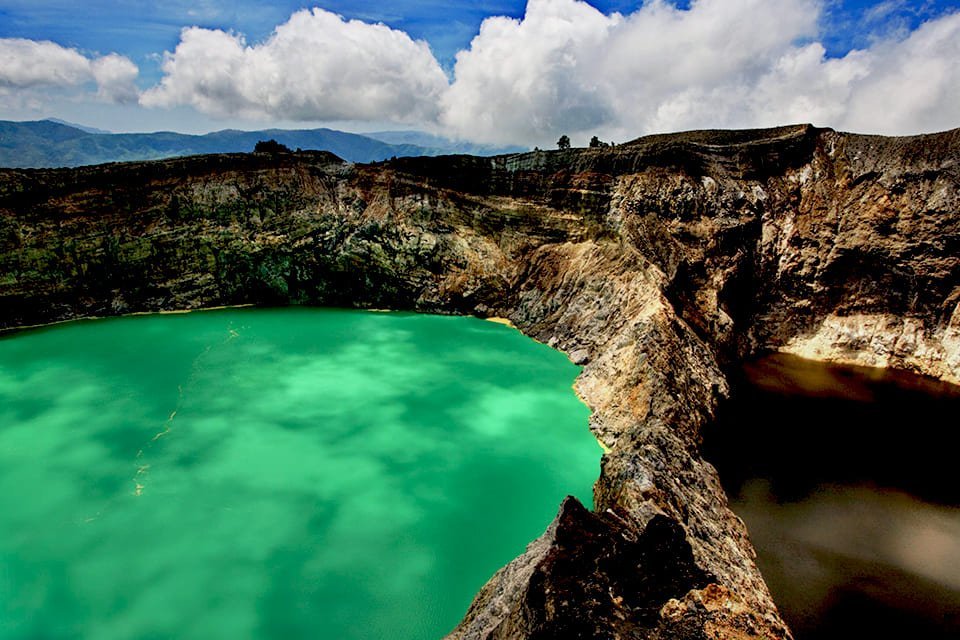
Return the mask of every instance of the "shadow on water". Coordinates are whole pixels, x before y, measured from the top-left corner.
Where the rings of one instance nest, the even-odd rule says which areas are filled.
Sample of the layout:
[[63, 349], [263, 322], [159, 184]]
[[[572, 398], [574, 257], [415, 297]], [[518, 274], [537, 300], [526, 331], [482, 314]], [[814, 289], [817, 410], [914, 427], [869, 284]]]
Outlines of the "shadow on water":
[[960, 402], [960, 387], [901, 372], [827, 365], [777, 353], [749, 363], [734, 375], [734, 396], [722, 409], [716, 424], [705, 433], [704, 456], [716, 466], [734, 511], [745, 520], [758, 554], [758, 564], [786, 621], [800, 640], [849, 638], [851, 634], [955, 639], [960, 633], [960, 490], [955, 474], [956, 449], [952, 444]]
[[565, 496], [573, 493], [589, 506], [592, 485], [599, 472], [600, 449], [587, 427], [589, 410], [570, 389], [579, 369], [563, 355], [509, 328], [474, 318], [302, 308], [209, 311], [69, 323], [0, 338], [0, 640], [174, 638], [181, 640], [329, 638], [339, 640], [436, 640], [456, 625], [485, 581], [545, 530]]

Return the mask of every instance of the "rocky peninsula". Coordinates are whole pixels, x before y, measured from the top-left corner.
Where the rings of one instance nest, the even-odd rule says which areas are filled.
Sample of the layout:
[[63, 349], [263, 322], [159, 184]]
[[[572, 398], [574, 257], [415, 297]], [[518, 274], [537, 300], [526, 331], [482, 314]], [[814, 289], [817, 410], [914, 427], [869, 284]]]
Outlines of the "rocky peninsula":
[[490, 579], [450, 638], [790, 638], [759, 572], [745, 527], [730, 510], [714, 469], [700, 455], [701, 434], [730, 390], [726, 375], [734, 364], [758, 352], [777, 350], [817, 359], [898, 368], [960, 383], [960, 131], [901, 138], [854, 135], [802, 125], [765, 130], [696, 132], [648, 137], [611, 148], [541, 151], [490, 158], [451, 156], [355, 165], [325, 153], [219, 155], [57, 170], [0, 170], [0, 329], [10, 329], [83, 317], [247, 304], [301, 304], [400, 309], [509, 318], [521, 331], [566, 353], [584, 367], [577, 390], [593, 411], [590, 427], [606, 449], [592, 512], [569, 498], [542, 537]]

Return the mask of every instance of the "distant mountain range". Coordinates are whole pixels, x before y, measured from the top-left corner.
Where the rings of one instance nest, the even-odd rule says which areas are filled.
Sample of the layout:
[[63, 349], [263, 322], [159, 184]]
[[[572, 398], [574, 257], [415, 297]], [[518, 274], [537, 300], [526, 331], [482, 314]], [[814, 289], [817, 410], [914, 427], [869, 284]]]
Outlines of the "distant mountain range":
[[417, 131], [388, 131], [362, 135], [329, 129], [289, 130], [273, 129], [258, 131], [225, 130], [202, 135], [193, 135], [170, 132], [142, 133], [111, 133], [54, 120], [23, 122], [0, 121], [0, 167], [71, 167], [112, 162], [145, 160], [210, 153], [250, 152], [258, 141], [272, 139], [293, 149], [329, 151], [351, 162], [370, 162], [404, 156], [432, 156], [450, 154], [493, 155], [526, 150], [521, 147], [493, 147], [454, 141]]
[[456, 141], [419, 131], [385, 131], [362, 134], [366, 136], [393, 145], [414, 145], [432, 151], [424, 155], [464, 154], [480, 156], [487, 156], [530, 151], [529, 147], [512, 146], [508, 147], [503, 147], [484, 145], [461, 141]]

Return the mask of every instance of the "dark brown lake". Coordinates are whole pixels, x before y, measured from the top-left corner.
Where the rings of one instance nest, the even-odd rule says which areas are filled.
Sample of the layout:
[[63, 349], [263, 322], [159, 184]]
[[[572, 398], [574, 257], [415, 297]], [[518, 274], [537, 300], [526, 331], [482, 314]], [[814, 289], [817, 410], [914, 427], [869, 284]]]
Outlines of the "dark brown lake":
[[960, 387], [905, 373], [859, 367], [831, 366], [777, 353], [747, 364], [736, 374], [734, 396], [721, 411], [719, 422], [705, 434], [704, 456], [716, 466], [735, 512], [745, 520], [758, 554], [758, 563], [782, 613], [798, 640], [862, 637], [957, 638], [960, 634], [960, 488], [957, 478], [956, 434], [960, 412]]

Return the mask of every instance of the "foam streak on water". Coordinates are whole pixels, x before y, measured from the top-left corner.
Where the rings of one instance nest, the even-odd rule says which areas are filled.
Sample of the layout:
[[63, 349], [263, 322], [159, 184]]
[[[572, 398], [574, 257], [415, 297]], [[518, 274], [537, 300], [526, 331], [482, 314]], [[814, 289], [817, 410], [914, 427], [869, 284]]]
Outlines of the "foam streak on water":
[[483, 582], [544, 529], [567, 493], [588, 503], [601, 452], [586, 427], [588, 411], [569, 388], [579, 370], [558, 353], [506, 327], [474, 319], [310, 309], [235, 310], [74, 323], [0, 339], [0, 638], [438, 638], [456, 623]]

